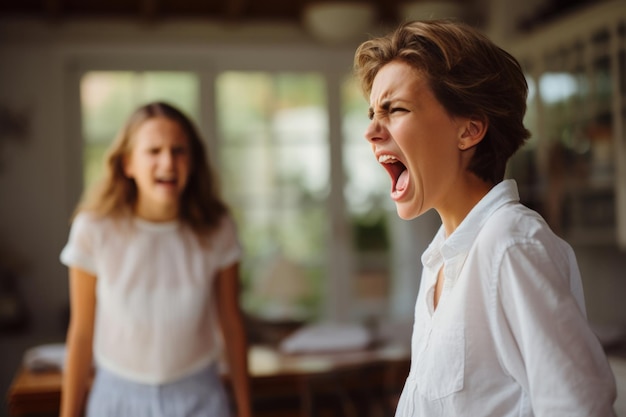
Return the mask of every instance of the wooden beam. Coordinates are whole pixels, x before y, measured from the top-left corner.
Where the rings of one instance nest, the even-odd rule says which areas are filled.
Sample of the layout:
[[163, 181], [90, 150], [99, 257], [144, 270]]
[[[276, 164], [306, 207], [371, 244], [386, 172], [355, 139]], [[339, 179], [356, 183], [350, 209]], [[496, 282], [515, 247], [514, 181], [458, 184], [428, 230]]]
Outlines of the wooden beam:
[[62, 0], [44, 0], [43, 4], [44, 6], [44, 12], [47, 17], [51, 20], [57, 20], [61, 17], [62, 7]]
[[156, 20], [158, 12], [158, 0], [140, 0], [140, 9], [139, 11], [141, 19], [146, 22], [151, 22]]
[[227, 0], [224, 4], [225, 11], [224, 9], [225, 14], [228, 19], [237, 20], [241, 19], [245, 11], [247, 4], [247, 0]]

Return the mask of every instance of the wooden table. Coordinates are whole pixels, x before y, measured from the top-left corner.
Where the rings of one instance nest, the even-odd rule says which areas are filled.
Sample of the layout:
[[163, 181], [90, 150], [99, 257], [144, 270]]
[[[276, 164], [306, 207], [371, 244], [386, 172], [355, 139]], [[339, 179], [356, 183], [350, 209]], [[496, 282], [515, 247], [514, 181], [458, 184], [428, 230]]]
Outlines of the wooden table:
[[[270, 347], [254, 346], [250, 349], [249, 360], [254, 411], [257, 417], [303, 416], [312, 417], [334, 410], [337, 416], [366, 416], [372, 408], [382, 409], [382, 416], [393, 412], [393, 400], [403, 386], [409, 367], [409, 350], [396, 346], [388, 346], [364, 350], [330, 353], [285, 355]], [[61, 391], [61, 372], [34, 373], [24, 369], [19, 369], [8, 392], [9, 416], [16, 417], [58, 415]], [[225, 382], [230, 385], [226, 375]]]

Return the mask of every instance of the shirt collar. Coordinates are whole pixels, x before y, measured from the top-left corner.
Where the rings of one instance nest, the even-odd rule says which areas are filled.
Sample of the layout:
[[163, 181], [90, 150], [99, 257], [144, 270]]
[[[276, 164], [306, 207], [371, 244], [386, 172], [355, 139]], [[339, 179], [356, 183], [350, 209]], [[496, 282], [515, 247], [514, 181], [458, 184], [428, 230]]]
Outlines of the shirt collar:
[[512, 202], [519, 202], [519, 196], [516, 181], [508, 179], [501, 182], [493, 187], [472, 209], [453, 233], [446, 240], [444, 230], [442, 225], [429, 246], [422, 256], [422, 262], [425, 267], [434, 268], [439, 267], [443, 262], [446, 266], [445, 273], [446, 278], [454, 279], [458, 276], [466, 256], [481, 228], [493, 213], [505, 204]]

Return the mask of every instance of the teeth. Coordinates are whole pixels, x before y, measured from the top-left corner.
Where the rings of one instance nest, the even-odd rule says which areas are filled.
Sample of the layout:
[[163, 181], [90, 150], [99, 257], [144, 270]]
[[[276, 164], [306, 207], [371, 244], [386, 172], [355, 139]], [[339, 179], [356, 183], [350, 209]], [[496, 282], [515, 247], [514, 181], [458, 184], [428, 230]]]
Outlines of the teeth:
[[380, 155], [378, 158], [378, 162], [381, 163], [393, 163], [397, 162], [397, 158], [393, 157], [395, 156], [387, 155]]

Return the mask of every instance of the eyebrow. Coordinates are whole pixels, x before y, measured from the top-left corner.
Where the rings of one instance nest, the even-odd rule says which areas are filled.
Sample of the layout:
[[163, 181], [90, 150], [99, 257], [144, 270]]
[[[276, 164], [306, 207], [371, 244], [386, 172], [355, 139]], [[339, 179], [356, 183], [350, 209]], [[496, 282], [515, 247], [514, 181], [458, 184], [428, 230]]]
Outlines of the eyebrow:
[[[383, 110], [387, 112], [390, 109], [391, 105], [391, 100], [385, 100], [381, 103], [380, 107]], [[374, 107], [369, 107], [368, 111], [368, 115], [370, 119], [372, 119], [375, 112], [373, 108]]]

